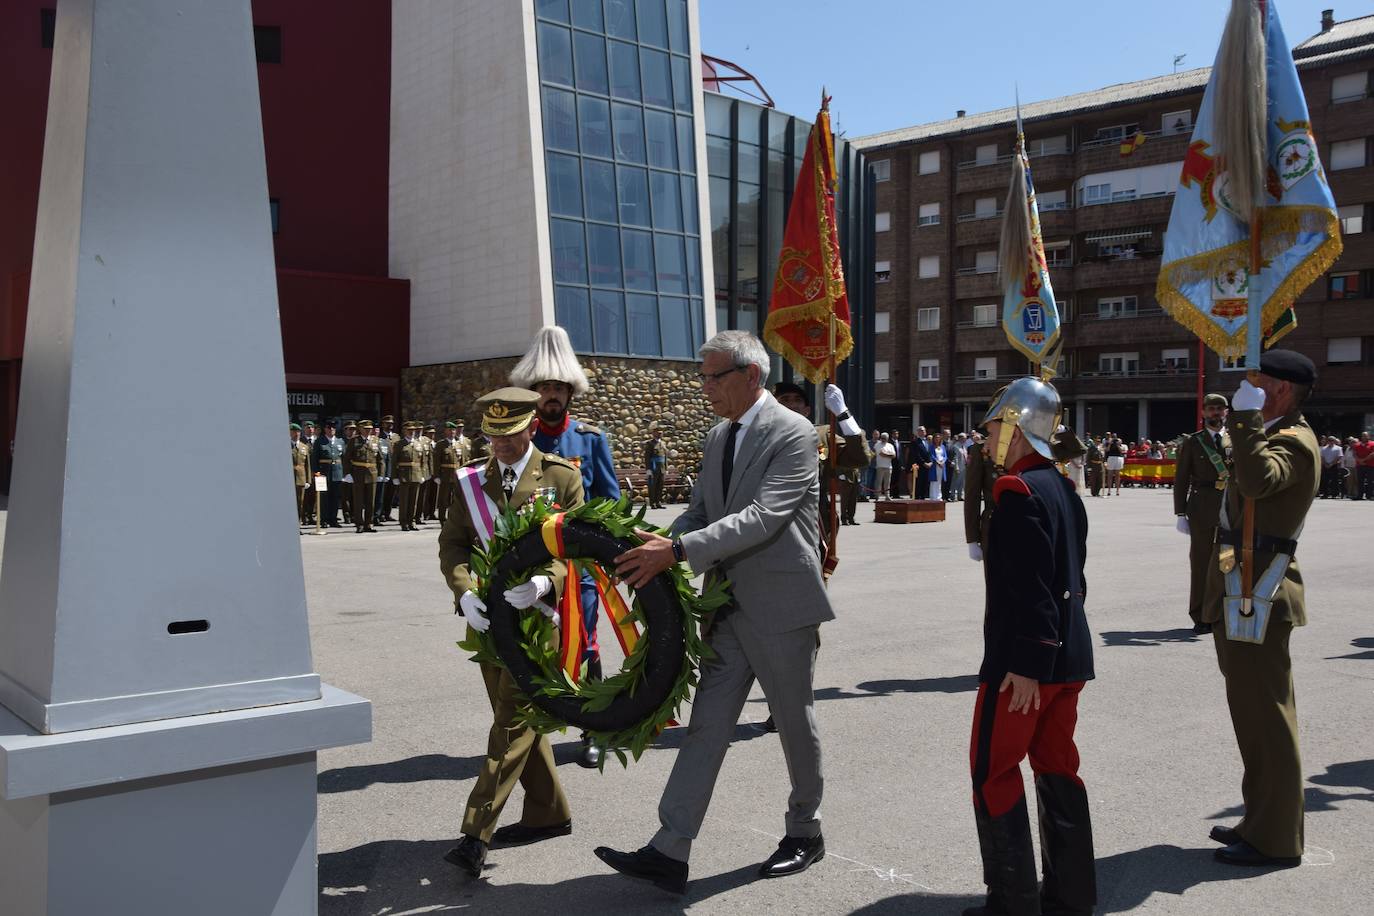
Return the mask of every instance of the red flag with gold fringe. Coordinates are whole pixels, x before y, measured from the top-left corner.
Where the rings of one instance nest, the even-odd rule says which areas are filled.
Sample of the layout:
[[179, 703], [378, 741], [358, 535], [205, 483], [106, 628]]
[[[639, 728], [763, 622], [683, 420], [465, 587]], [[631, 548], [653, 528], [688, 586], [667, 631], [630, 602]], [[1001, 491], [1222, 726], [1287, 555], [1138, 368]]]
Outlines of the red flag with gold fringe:
[[834, 365], [846, 359], [853, 349], [848, 302], [836, 227], [834, 198], [836, 172], [828, 106], [829, 98], [825, 98], [810, 133], [785, 228], [763, 339], [809, 381], [818, 384], [832, 374]]

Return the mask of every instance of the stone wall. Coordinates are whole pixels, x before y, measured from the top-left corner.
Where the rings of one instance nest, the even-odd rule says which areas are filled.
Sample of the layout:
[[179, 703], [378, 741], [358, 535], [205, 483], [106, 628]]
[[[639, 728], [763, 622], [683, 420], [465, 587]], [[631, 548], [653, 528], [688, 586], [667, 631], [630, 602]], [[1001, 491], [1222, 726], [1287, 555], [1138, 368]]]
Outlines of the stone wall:
[[[707, 431], [718, 421], [702, 394], [695, 362], [583, 356], [582, 363], [592, 385], [588, 393], [573, 400], [571, 411], [575, 417], [598, 425], [608, 432], [617, 468], [642, 468], [641, 452], [650, 422], [657, 422], [669, 447], [669, 469], [697, 476], [701, 461], [701, 444]], [[474, 406], [475, 399], [490, 391], [508, 384], [508, 374], [517, 357], [413, 367], [402, 371], [402, 418], [441, 423], [462, 415], [469, 430], [478, 430], [479, 415]]]

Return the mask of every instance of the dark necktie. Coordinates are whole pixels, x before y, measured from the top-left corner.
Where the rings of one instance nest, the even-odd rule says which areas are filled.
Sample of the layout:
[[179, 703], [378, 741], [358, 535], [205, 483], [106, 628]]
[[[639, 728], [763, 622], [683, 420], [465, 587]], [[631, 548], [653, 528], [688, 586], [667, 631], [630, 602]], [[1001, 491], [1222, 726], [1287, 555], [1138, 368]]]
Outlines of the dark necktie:
[[503, 482], [503, 489], [508, 503], [511, 500], [516, 483], [516, 476], [513, 468], [508, 467], [503, 470], [502, 480]]
[[736, 444], [738, 433], [742, 426], [739, 422], [731, 422], [725, 443], [722, 470], [722, 490], [724, 494], [728, 494], [731, 480], [736, 450]]
[[1215, 447], [1218, 452], [1221, 452], [1223, 449], [1222, 442], [1222, 438], [1220, 433], [1214, 433], [1213, 435]]

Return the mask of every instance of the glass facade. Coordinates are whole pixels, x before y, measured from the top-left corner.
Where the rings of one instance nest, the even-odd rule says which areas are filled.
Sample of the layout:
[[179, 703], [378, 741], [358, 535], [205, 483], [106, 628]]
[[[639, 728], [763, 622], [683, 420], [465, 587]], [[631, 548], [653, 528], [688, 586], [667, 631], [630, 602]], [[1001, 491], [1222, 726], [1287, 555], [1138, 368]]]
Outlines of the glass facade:
[[[766, 317], [789, 207], [812, 123], [739, 98], [708, 92], [704, 96], [716, 328], [739, 328], [761, 335]], [[838, 137], [835, 146], [838, 180], [836, 215], [850, 307], [855, 350], [839, 371], [839, 381], [862, 423], [867, 420], [857, 406], [873, 403], [873, 189], [862, 154]], [[774, 356], [774, 379], [792, 378], [791, 368]]]
[[536, 34], [541, 91], [556, 317], [579, 352], [693, 359], [704, 335], [703, 293], [694, 136], [694, 98], [691, 77], [687, 0], [535, 0]]

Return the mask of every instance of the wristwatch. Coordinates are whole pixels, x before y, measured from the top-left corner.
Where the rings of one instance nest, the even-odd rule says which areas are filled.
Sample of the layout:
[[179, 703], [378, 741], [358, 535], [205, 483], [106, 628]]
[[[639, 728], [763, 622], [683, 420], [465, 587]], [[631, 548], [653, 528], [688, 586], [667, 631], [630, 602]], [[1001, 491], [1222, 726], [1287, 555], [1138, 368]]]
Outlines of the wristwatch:
[[674, 559], [678, 562], [685, 562], [686, 558], [684, 548], [680, 539], [674, 539], [672, 542], [672, 548]]

